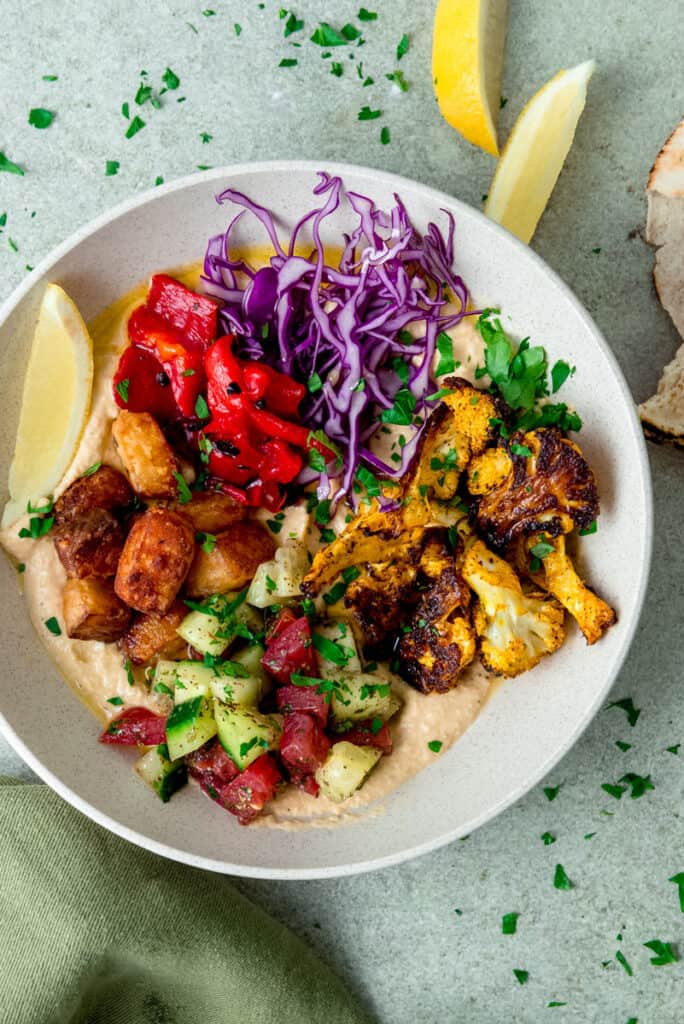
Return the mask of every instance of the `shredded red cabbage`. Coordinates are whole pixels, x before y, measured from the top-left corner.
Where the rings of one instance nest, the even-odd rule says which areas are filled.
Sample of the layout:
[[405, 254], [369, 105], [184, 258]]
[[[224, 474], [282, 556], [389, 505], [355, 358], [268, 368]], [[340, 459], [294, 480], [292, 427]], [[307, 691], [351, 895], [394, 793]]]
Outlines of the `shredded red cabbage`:
[[[323, 430], [341, 452], [341, 465], [330, 462], [324, 474], [304, 469], [300, 483], [319, 479], [318, 495], [321, 500], [330, 494], [330, 478], [340, 479], [334, 502], [345, 496], [356, 507], [355, 492], [362, 490], [356, 476], [363, 464], [388, 478], [400, 478], [408, 469], [430, 408], [431, 370], [438, 333], [454, 326], [467, 315], [468, 293], [463, 281], [452, 269], [454, 254], [454, 218], [447, 210], [448, 228], [446, 239], [432, 222], [424, 236], [415, 229], [399, 196], [389, 212], [380, 210], [370, 198], [350, 191], [344, 195], [359, 221], [353, 232], [343, 238], [344, 246], [337, 267], [326, 261], [320, 226], [340, 205], [344, 185], [341, 179], [321, 171], [313, 194], [324, 198], [323, 205], [307, 213], [294, 228], [286, 250], [281, 245], [272, 214], [235, 189], [227, 189], [215, 198], [242, 208], [223, 233], [208, 240], [203, 276], [205, 290], [222, 301], [218, 319], [224, 331], [237, 334], [236, 354], [272, 365], [310, 387], [302, 406], [302, 421], [313, 430]], [[247, 212], [262, 222], [274, 250], [269, 266], [258, 269], [230, 256], [231, 236], [236, 223]], [[380, 426], [383, 409], [390, 422], [402, 422], [413, 432], [401, 450], [401, 460], [393, 466], [372, 453], [369, 442]], [[303, 227], [310, 223], [314, 247], [309, 259], [294, 255]]]

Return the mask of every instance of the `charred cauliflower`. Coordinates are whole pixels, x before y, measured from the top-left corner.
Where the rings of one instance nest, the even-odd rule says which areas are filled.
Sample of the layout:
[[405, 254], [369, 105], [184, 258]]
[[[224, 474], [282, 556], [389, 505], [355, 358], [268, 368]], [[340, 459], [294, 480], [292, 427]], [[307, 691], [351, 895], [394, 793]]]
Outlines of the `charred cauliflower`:
[[520, 537], [541, 531], [553, 536], [569, 532], [576, 526], [588, 527], [598, 515], [599, 505], [594, 475], [578, 446], [564, 437], [557, 428], [537, 428], [525, 433], [517, 432], [501, 442], [499, 447], [486, 451], [471, 461], [468, 471], [468, 487], [475, 500], [475, 520], [480, 532], [495, 549], [502, 551]]
[[498, 675], [512, 677], [534, 667], [544, 655], [552, 653], [560, 647], [565, 637], [563, 608], [553, 599], [524, 593], [517, 575], [511, 566], [489, 550], [483, 542], [476, 540], [468, 548], [462, 568], [462, 576], [478, 598], [473, 615], [473, 620], [479, 643], [481, 659], [486, 668]]
[[[571, 559], [566, 552], [565, 538], [561, 536], [551, 540], [544, 535], [527, 538], [519, 547], [520, 556], [515, 559], [522, 571], [527, 573], [532, 580], [555, 597], [577, 622], [589, 646], [596, 643], [617, 619], [613, 609], [587, 586], [578, 575]], [[533, 552], [535, 548], [549, 549], [539, 559]], [[530, 560], [530, 552], [540, 565], [534, 572], [531, 567], [536, 564]]]
[[449, 691], [457, 684], [460, 673], [474, 658], [476, 647], [476, 638], [470, 619], [470, 590], [457, 570], [455, 558], [441, 539], [435, 538], [426, 547], [421, 560], [421, 574], [425, 582], [425, 588], [411, 620], [409, 631], [403, 637], [399, 645], [400, 673], [406, 681], [424, 693]]

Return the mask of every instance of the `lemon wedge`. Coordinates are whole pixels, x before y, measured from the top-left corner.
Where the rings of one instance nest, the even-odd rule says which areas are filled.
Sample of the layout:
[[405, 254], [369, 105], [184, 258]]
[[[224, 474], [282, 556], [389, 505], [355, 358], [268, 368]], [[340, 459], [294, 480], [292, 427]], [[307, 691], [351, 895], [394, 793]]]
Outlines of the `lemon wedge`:
[[585, 105], [588, 82], [595, 70], [595, 62], [590, 60], [571, 69], [561, 71], [540, 89], [526, 105], [516, 122], [499, 161], [485, 206], [485, 213], [523, 241], [529, 243], [554, 187], [573, 141], [578, 121]]
[[500, 86], [506, 27], [507, 0], [439, 0], [434, 20], [432, 64], [434, 90], [444, 119], [469, 141], [495, 156], [499, 153], [496, 135], [496, 120], [500, 104]]
[[93, 375], [93, 357], [91, 337], [76, 306], [62, 288], [55, 284], [49, 284], [44, 294], [34, 335], [26, 373], [14, 455], [9, 474], [10, 499], [3, 513], [3, 525], [11, 523], [25, 512], [28, 501], [35, 502], [53, 493], [74, 455], [81, 437], [90, 407]]

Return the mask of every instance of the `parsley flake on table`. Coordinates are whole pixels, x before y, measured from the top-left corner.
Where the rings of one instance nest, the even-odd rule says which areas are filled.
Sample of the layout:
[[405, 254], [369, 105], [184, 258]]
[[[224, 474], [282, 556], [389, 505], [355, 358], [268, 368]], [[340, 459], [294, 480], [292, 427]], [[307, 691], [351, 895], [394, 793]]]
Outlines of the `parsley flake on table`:
[[11, 173], [20, 176], [24, 176], [25, 172], [22, 168], [7, 157], [4, 152], [0, 151], [0, 172]]
[[555, 868], [553, 884], [556, 889], [564, 891], [570, 891], [573, 887], [573, 883], [569, 878], [563, 866], [559, 863]]
[[402, 93], [406, 93], [409, 88], [409, 84], [404, 77], [404, 73], [400, 70], [396, 70], [390, 73], [386, 73], [385, 78], [397, 86]]
[[166, 89], [171, 91], [179, 89], [180, 84], [180, 79], [168, 66], [162, 76], [162, 80]]
[[105, 176], [114, 176], [118, 173], [120, 166], [120, 162], [115, 160], [111, 161], [107, 160], [105, 166]]
[[631, 977], [633, 976], [633, 970], [631, 966], [622, 952], [618, 950], [615, 955], [616, 960], [623, 968], [627, 974]]
[[363, 7], [361, 7], [357, 15], [359, 21], [368, 22], [377, 20], [378, 16], [376, 12], [372, 12]]
[[623, 752], [625, 752], [632, 748], [632, 744], [627, 743], [623, 741], [617, 740], [619, 741], [615, 741], [615, 746]]
[[56, 636], [60, 636], [62, 632], [58, 621], [56, 617], [53, 616], [44, 621], [44, 625], [52, 635]]
[[390, 130], [387, 126], [383, 126], [380, 133], [380, 140], [382, 145], [386, 145], [390, 143], [391, 139]]
[[541, 839], [544, 845], [550, 845], [556, 842], [556, 837], [548, 831], [541, 835]]
[[396, 55], [397, 53], [397, 60], [401, 60], [408, 51], [409, 47], [409, 37], [405, 32], [402, 36], [397, 48]]
[[612, 797], [619, 800], [628, 787], [615, 784], [603, 783], [605, 784], [601, 784], [601, 788]]
[[517, 929], [517, 921], [520, 914], [516, 912], [510, 912], [502, 916], [502, 934], [507, 935], [515, 934]]
[[679, 961], [679, 956], [675, 948], [669, 943], [657, 939], [653, 939], [642, 944], [656, 954], [650, 960], [651, 964], [655, 966], [662, 966]]
[[597, 833], [595, 832], [591, 832], [584, 835], [583, 838], [586, 840], [593, 838]]
[[53, 82], [58, 80], [58, 76], [52, 74], [42, 75], [42, 80], [48, 82]]
[[630, 772], [623, 776], [618, 782], [625, 783], [631, 788], [630, 796], [633, 800], [644, 795], [647, 791], [656, 789], [651, 779], [650, 775], [643, 776]]
[[357, 116], [359, 121], [368, 121], [378, 119], [382, 114], [382, 110], [373, 110], [366, 104], [359, 112]]
[[343, 73], [343, 65], [338, 62], [332, 62], [330, 70], [333, 75], [337, 77], [342, 77]]
[[524, 985], [528, 981], [529, 975], [529, 971], [522, 969], [513, 969], [513, 973], [516, 979], [520, 985]]
[[443, 745], [442, 741], [437, 740], [429, 741], [427, 745], [431, 752], [435, 753], [439, 753], [441, 750]]
[[674, 745], [664, 749], [668, 752], [676, 756], [678, 756], [681, 743], [678, 743]]
[[559, 1001], [551, 1001], [547, 1004], [547, 1008], [558, 1007], [566, 1006], [568, 1004], [567, 1003]]
[[632, 698], [628, 697], [615, 701], [610, 702], [605, 709], [619, 708], [625, 711], [630, 726], [635, 727], [641, 713], [641, 709], [635, 707]]
[[290, 13], [287, 19], [284, 30], [284, 35], [287, 39], [290, 35], [303, 29], [304, 25], [303, 19], [298, 19], [294, 13]]
[[285, 68], [289, 68], [294, 67], [298, 65], [298, 60], [293, 58], [283, 58], [279, 63], [278, 67]]
[[554, 787], [544, 787], [543, 791], [545, 795], [550, 802], [556, 799], [557, 795], [564, 784], [563, 782]]
[[145, 127], [146, 123], [143, 119], [136, 115], [131, 121], [125, 134], [125, 139], [130, 139]]
[[679, 873], [669, 878], [668, 881], [677, 885], [678, 887], [679, 903], [681, 912], [684, 913], [684, 872], [679, 872]]
[[322, 22], [315, 30], [311, 37], [311, 42], [322, 47], [331, 47], [347, 45], [349, 41], [326, 22]]
[[55, 115], [53, 112], [43, 108], [32, 108], [29, 113], [28, 122], [31, 126], [41, 130], [48, 128], [53, 122]]

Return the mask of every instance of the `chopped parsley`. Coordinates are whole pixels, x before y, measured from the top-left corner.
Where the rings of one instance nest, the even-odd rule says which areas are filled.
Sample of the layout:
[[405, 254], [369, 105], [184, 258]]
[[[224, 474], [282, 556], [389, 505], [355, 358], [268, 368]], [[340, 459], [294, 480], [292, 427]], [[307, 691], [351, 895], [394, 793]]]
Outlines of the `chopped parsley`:
[[625, 711], [630, 726], [635, 727], [641, 713], [641, 709], [635, 707], [632, 698], [628, 697], [615, 701], [611, 702], [607, 705], [607, 709], [614, 708], [619, 708]]
[[128, 403], [129, 393], [130, 381], [127, 377], [118, 382], [116, 386], [116, 390], [118, 394], [124, 403]]
[[628, 976], [633, 977], [633, 970], [631, 966], [622, 952], [618, 950], [615, 955], [616, 960], [624, 969]]
[[541, 835], [541, 839], [544, 845], [550, 845], [556, 842], [556, 837], [548, 831]]
[[284, 31], [284, 35], [286, 38], [294, 33], [302, 30], [304, 26], [304, 21], [296, 17], [294, 13], [290, 12], [285, 25]]
[[408, 92], [409, 84], [406, 80], [402, 71], [400, 70], [395, 70], [394, 72], [385, 74], [385, 78], [394, 84], [397, 85], [402, 93]]
[[58, 621], [56, 617], [53, 616], [44, 621], [44, 625], [52, 635], [56, 636], [60, 636], [62, 632]]
[[530, 448], [528, 446], [513, 442], [510, 447], [511, 452], [516, 455], [527, 458], [531, 456], [532, 453]]
[[32, 108], [29, 113], [28, 122], [30, 125], [38, 129], [43, 130], [50, 126], [54, 120], [55, 114], [52, 112], [43, 108]]
[[665, 748], [666, 752], [668, 752], [676, 756], [678, 756], [681, 743], [679, 743], [672, 746]]
[[564, 783], [560, 783], [558, 786], [552, 787], [544, 787], [543, 791], [545, 795], [550, 802], [556, 799], [557, 796]]
[[45, 505], [37, 507], [32, 506], [30, 500], [27, 504], [26, 512], [31, 516], [28, 528], [22, 527], [17, 534], [21, 538], [39, 539], [48, 533], [54, 524], [54, 516], [51, 514], [53, 510], [54, 504], [51, 499]]
[[372, 12], [363, 7], [361, 7], [357, 15], [359, 21], [368, 22], [377, 20], [378, 16], [376, 12]]
[[322, 390], [323, 384], [322, 380], [320, 376], [316, 371], [311, 376], [308, 382], [307, 387], [308, 391], [312, 394], [316, 393], [321, 390]]
[[18, 563], [16, 569], [19, 574], [23, 574], [25, 571], [26, 567], [25, 563]]
[[197, 397], [194, 408], [196, 416], [200, 419], [209, 419], [211, 415], [207, 402], [203, 395], [199, 394]]
[[524, 985], [528, 980], [529, 976], [529, 971], [522, 969], [513, 969], [514, 976], [520, 985]]
[[[330, 72], [336, 77], [342, 77], [344, 68], [342, 64], [338, 62], [331, 62]], [[311, 390], [311, 388], [308, 389]]]
[[294, 58], [284, 58], [279, 62], [278, 67], [285, 68], [289, 68], [294, 67], [298, 65], [298, 60]]
[[312, 643], [315, 650], [325, 659], [340, 667], [344, 667], [353, 655], [354, 652], [349, 648], [345, 648], [335, 641], [329, 639], [318, 633], [312, 634]]
[[200, 544], [203, 551], [207, 554], [211, 554], [216, 547], [217, 539], [216, 535], [206, 532], [198, 532], [195, 536], [196, 543]]
[[554, 552], [555, 552], [555, 547], [543, 539], [538, 542], [530, 549], [530, 553], [535, 557], [539, 559], [543, 559]]
[[366, 466], [360, 466], [356, 474], [356, 479], [366, 490], [369, 498], [380, 496], [382, 492], [379, 482], [371, 471]]
[[623, 741], [617, 740], [619, 741], [615, 741], [615, 746], [623, 752], [625, 752], [631, 749], [632, 745]]
[[435, 373], [436, 377], [452, 373], [455, 368], [455, 361], [453, 353], [453, 345], [452, 340], [449, 335], [444, 332], [440, 332], [437, 337], [436, 344], [440, 358]]
[[155, 684], [153, 688], [154, 692], [162, 693], [169, 696], [173, 696], [173, 692], [167, 685], [162, 682], [158, 682], [160, 683]]
[[588, 536], [596, 533], [598, 529], [598, 524], [595, 519], [587, 528], [582, 528], [578, 531], [580, 536]]
[[275, 534], [279, 534], [282, 529], [282, 522], [275, 519], [270, 519], [266, 521], [266, 524], [271, 531]]
[[114, 706], [120, 706], [124, 704], [124, 702], [122, 698], [118, 696], [113, 697], [109, 698], [108, 697], [107, 702]]
[[130, 139], [145, 127], [146, 122], [137, 115], [130, 121], [130, 123], [125, 134], [125, 139]]
[[162, 76], [162, 80], [166, 89], [172, 91], [178, 89], [180, 84], [180, 79], [168, 66]]
[[105, 166], [105, 176], [113, 176], [117, 175], [120, 168], [120, 162], [115, 160], [107, 160]]
[[322, 47], [331, 47], [347, 45], [349, 40], [339, 33], [326, 22], [322, 22], [315, 30], [313, 34], [310, 38], [313, 43]]
[[639, 798], [647, 792], [656, 789], [651, 779], [650, 775], [643, 776], [630, 772], [623, 776], [618, 782], [625, 783], [630, 789], [630, 796], [633, 800]]
[[429, 750], [434, 753], [439, 753], [441, 750], [443, 745], [442, 741], [436, 740], [430, 740], [427, 745]]
[[192, 499], [192, 492], [180, 472], [176, 471], [173, 474], [177, 484], [178, 499], [180, 504], [188, 504]]
[[380, 418], [381, 422], [398, 425], [409, 426], [412, 422], [416, 404], [416, 398], [408, 388], [403, 387], [396, 392], [394, 403], [390, 408], [381, 410]]
[[0, 151], [0, 172], [11, 173], [20, 176], [24, 176], [25, 172], [22, 168], [7, 157], [4, 152]]
[[372, 121], [382, 116], [382, 110], [373, 110], [366, 104], [359, 112], [357, 116], [359, 121]]
[[371, 732], [373, 736], [377, 736], [382, 729], [384, 724], [382, 718], [375, 716], [371, 721], [370, 726]]
[[86, 469], [82, 475], [83, 478], [88, 477], [96, 473], [100, 469], [102, 465], [102, 461], [98, 460]]
[[507, 935], [515, 934], [517, 929], [517, 921], [520, 914], [516, 912], [510, 912], [502, 916], [502, 934]]
[[661, 966], [676, 962], [680, 959], [677, 951], [668, 943], [657, 939], [653, 939], [642, 944], [656, 955], [650, 958], [651, 964], [655, 966]]
[[679, 903], [681, 912], [684, 913], [684, 872], [679, 872], [679, 873], [669, 878], [668, 881], [677, 885], [678, 887]]
[[315, 687], [318, 694], [323, 696], [326, 704], [330, 703], [333, 694], [343, 704], [348, 704], [349, 702], [343, 695], [344, 692], [349, 692], [349, 687], [342, 681], [330, 680], [314, 677], [305, 676], [295, 672], [291, 676], [291, 683], [296, 686], [303, 687]]
[[616, 784], [603, 783], [600, 788], [603, 790], [615, 799], [620, 800], [627, 787]]
[[276, 582], [267, 574], [265, 578], [265, 583], [266, 589], [268, 593], [274, 593], [277, 588]]
[[132, 664], [130, 658], [126, 658], [124, 665], [124, 669], [126, 673], [128, 685], [131, 686], [135, 685], [135, 680], [132, 669]]
[[409, 47], [409, 39], [408, 34], [404, 33], [401, 38], [396, 51], [397, 56], [397, 60], [401, 60], [408, 51]]
[[383, 126], [380, 133], [380, 140], [382, 145], [386, 145], [390, 143], [391, 139], [390, 130], [387, 126]]
[[561, 864], [557, 864], [555, 868], [553, 884], [556, 889], [567, 891], [573, 888], [573, 883], [569, 878], [564, 868]]
[[310, 448], [308, 452], [308, 459], [309, 467], [313, 469], [315, 472], [322, 473], [326, 472], [326, 460], [320, 452], [314, 448]]
[[551, 369], [551, 373], [552, 393], [556, 393], [569, 376], [573, 375], [575, 371], [575, 367], [570, 367], [568, 363], [562, 360], [558, 360]]

